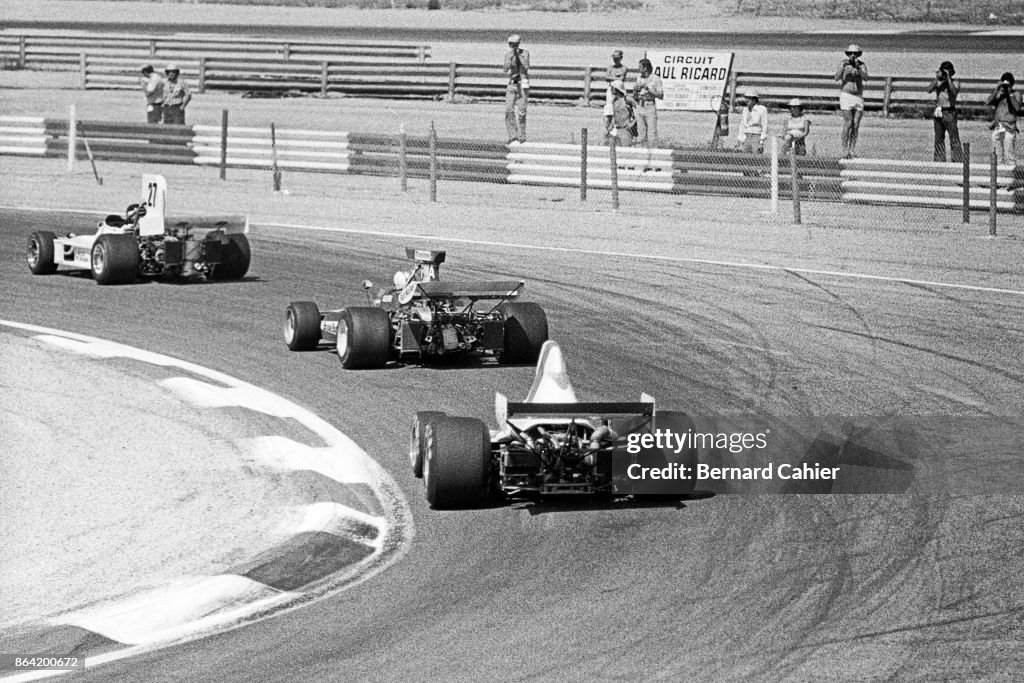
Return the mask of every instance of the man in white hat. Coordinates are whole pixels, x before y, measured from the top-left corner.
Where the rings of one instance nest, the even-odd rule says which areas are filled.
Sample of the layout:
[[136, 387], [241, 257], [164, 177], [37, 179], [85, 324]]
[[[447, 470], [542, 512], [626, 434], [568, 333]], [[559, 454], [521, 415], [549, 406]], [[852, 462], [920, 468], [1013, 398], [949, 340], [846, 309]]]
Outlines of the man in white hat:
[[860, 125], [864, 110], [863, 84], [868, 78], [868, 72], [864, 63], [860, 58], [863, 52], [858, 44], [851, 44], [845, 52], [845, 59], [840, 62], [835, 78], [841, 85], [839, 100], [839, 107], [843, 117], [843, 127], [841, 135], [841, 141], [844, 158], [854, 158], [856, 151], [856, 146]]
[[505, 56], [503, 70], [509, 77], [506, 93], [505, 117], [508, 143], [517, 142], [522, 143], [526, 141], [526, 115], [529, 84], [528, 78], [530, 65], [530, 57], [528, 51], [520, 48], [520, 35], [513, 34], [508, 37], [509, 52]]
[[756, 91], [750, 90], [744, 93], [747, 106], [742, 110], [741, 122], [737, 136], [737, 147], [742, 151], [750, 153], [763, 153], [764, 145], [768, 135], [768, 108], [759, 103], [759, 96]]
[[185, 120], [184, 110], [193, 96], [184, 81], [180, 79], [180, 70], [177, 65], [172, 63], [165, 68], [166, 79], [164, 88], [163, 121], [166, 124], [185, 125]]
[[162, 122], [162, 107], [164, 99], [164, 78], [149, 64], [142, 66], [140, 79], [147, 104], [147, 123], [155, 124]]

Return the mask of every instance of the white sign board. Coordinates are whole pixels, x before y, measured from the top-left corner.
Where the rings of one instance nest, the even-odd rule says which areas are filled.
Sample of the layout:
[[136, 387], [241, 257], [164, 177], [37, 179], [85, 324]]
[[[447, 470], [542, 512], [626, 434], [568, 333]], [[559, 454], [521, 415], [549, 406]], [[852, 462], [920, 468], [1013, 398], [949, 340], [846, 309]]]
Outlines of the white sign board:
[[656, 105], [659, 110], [697, 111], [718, 112], [729, 78], [733, 57], [732, 52], [648, 51], [645, 56], [652, 62], [653, 73], [662, 79], [665, 96], [663, 100], [657, 100]]

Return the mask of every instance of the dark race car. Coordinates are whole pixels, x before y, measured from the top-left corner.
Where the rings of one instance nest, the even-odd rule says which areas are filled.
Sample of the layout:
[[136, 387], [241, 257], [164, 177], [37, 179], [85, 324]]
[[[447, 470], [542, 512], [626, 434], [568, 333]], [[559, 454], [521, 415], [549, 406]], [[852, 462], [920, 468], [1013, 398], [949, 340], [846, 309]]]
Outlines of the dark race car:
[[475, 418], [452, 417], [438, 411], [421, 411], [415, 415], [410, 442], [410, 459], [414, 475], [424, 480], [427, 501], [435, 509], [466, 508], [511, 498], [583, 495], [614, 497], [676, 496], [693, 494], [699, 449], [692, 446], [681, 447], [679, 439], [667, 440], [668, 431], [680, 437], [693, 431], [693, 420], [681, 411], [657, 411], [653, 397], [644, 394], [637, 403], [601, 402], [579, 402], [568, 376], [560, 348], [555, 341], [547, 341], [540, 355], [533, 386], [524, 402], [511, 404], [500, 392], [496, 397], [497, 430], [488, 430], [483, 421]]
[[439, 279], [439, 267], [445, 260], [446, 252], [406, 248], [407, 256], [415, 265], [411, 271], [400, 271], [395, 274], [392, 288], [382, 289], [375, 298], [368, 293], [373, 284], [364, 280], [369, 305], [321, 311], [315, 302], [295, 301], [287, 307], [284, 325], [284, 340], [291, 351], [315, 350], [323, 343], [335, 345], [343, 367], [350, 369], [381, 368], [390, 360], [417, 361], [457, 357], [473, 353], [490, 354], [502, 363], [533, 363], [549, 335], [545, 312], [538, 304], [518, 301], [524, 281], [443, 281]]

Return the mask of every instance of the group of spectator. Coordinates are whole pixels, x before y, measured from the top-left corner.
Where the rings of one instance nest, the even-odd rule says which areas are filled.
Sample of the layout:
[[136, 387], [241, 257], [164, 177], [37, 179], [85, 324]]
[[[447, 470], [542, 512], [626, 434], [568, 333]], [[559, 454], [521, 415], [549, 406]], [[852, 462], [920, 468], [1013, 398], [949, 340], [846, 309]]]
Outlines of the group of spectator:
[[192, 97], [190, 90], [180, 76], [180, 70], [176, 64], [167, 64], [163, 76], [156, 71], [152, 65], [146, 64], [141, 69], [141, 82], [147, 105], [147, 122], [151, 124], [159, 123], [183, 125], [185, 121], [185, 110]]

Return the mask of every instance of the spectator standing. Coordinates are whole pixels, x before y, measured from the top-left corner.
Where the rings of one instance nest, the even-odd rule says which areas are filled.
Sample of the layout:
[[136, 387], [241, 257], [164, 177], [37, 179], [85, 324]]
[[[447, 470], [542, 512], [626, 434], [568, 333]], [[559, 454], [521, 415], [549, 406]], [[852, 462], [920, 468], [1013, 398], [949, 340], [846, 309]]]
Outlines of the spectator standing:
[[1018, 131], [1016, 118], [1024, 112], [1024, 106], [1021, 95], [1013, 90], [1015, 79], [1012, 73], [1006, 72], [1000, 77], [1000, 81], [995, 90], [989, 97], [986, 104], [994, 108], [993, 113], [993, 120], [991, 124], [993, 149], [1000, 163], [1016, 164], [1014, 145]]
[[810, 131], [811, 121], [804, 113], [804, 108], [801, 100], [795, 98], [789, 101], [790, 117], [786, 123], [786, 129], [782, 139], [783, 153], [788, 153], [792, 147], [793, 155], [806, 156], [806, 139]]
[[664, 98], [664, 90], [661, 78], [653, 73], [653, 67], [651, 61], [645, 58], [639, 61], [640, 75], [634, 89], [634, 99], [638, 105], [635, 111], [638, 130], [638, 144], [655, 148], [658, 144], [658, 134], [656, 100]]
[[834, 78], [840, 82], [839, 108], [843, 116], [843, 125], [841, 140], [844, 158], [853, 158], [856, 153], [856, 146], [859, 133], [859, 128], [864, 111], [863, 84], [868, 78], [868, 72], [865, 64], [860, 59], [862, 51], [858, 45], [852, 43], [845, 52], [845, 59], [840, 63]]
[[755, 91], [747, 91], [744, 95], [746, 102], [746, 107], [742, 110], [740, 127], [737, 136], [737, 145], [740, 150], [749, 153], [763, 153], [764, 145], [768, 135], [768, 108], [759, 103], [759, 94]]
[[164, 99], [164, 78], [149, 64], [142, 66], [140, 79], [147, 104], [147, 123], [156, 124], [162, 121], [162, 110]]
[[635, 100], [627, 95], [625, 85], [620, 81], [614, 81], [611, 85], [613, 96], [612, 102], [613, 108], [613, 115], [612, 126], [608, 131], [606, 136], [610, 142], [611, 138], [616, 138], [617, 146], [622, 147], [632, 146], [633, 138], [631, 131], [636, 122], [634, 115]]
[[191, 91], [180, 77], [180, 69], [174, 64], [168, 64], [165, 70], [166, 78], [164, 85], [163, 124], [185, 125], [185, 109], [192, 97]]
[[955, 72], [953, 64], [949, 61], [943, 61], [927, 91], [936, 93], [936, 106], [933, 113], [934, 135], [934, 150], [933, 161], [946, 162], [945, 138], [948, 131], [951, 157], [952, 162], [962, 162], [962, 148], [958, 128], [957, 100], [961, 87], [959, 80], [954, 78]]
[[612, 88], [612, 83], [618, 81], [625, 83], [627, 79], [628, 69], [622, 62], [623, 54], [621, 50], [616, 49], [611, 55], [612, 63], [608, 68], [606, 74], [606, 84], [607, 82], [604, 110], [606, 130], [610, 130], [613, 124], [613, 106], [614, 94]]
[[517, 141], [523, 144], [526, 140], [526, 116], [529, 85], [528, 77], [530, 65], [530, 57], [529, 52], [519, 47], [521, 40], [520, 35], [512, 34], [508, 38], [509, 51], [504, 58], [503, 71], [510, 77], [506, 90], [505, 115], [508, 143]]

